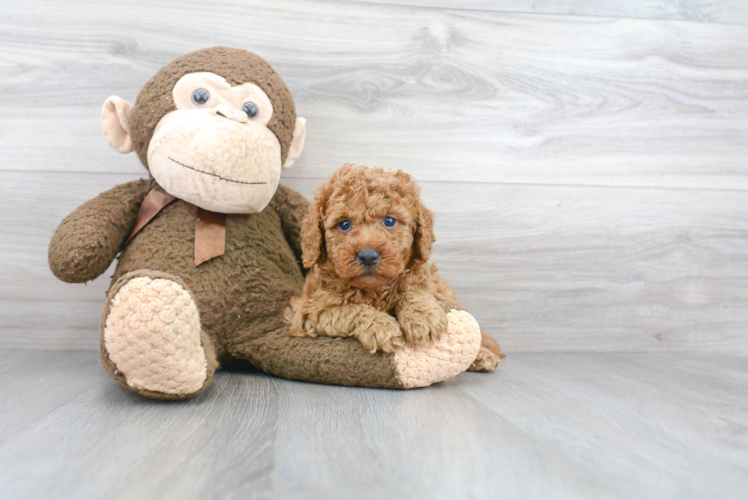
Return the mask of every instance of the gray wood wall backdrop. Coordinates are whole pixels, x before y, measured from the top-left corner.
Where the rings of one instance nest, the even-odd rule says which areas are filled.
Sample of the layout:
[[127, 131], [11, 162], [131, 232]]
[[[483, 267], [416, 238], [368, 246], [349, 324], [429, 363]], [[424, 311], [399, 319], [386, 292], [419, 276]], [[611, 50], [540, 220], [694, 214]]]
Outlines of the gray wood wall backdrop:
[[420, 180], [427, 204], [438, 214], [435, 260], [468, 308], [508, 351], [748, 351], [748, 1], [732, 0], [707, 2], [674, 0], [588, 1], [387, 0], [363, 2], [261, 1], [6, 1], [0, 2], [0, 341], [4, 347], [97, 348], [99, 319], [109, 274], [85, 286], [59, 283], [47, 268], [46, 247], [57, 223], [75, 207], [116, 184], [145, 176], [135, 155], [118, 155], [105, 144], [98, 121], [100, 105], [112, 93], [133, 101], [142, 85], [163, 65], [179, 55], [205, 46], [228, 45], [254, 50], [270, 61], [286, 80], [309, 127], [306, 150], [282, 181], [307, 195], [338, 166], [348, 162], [406, 170]]

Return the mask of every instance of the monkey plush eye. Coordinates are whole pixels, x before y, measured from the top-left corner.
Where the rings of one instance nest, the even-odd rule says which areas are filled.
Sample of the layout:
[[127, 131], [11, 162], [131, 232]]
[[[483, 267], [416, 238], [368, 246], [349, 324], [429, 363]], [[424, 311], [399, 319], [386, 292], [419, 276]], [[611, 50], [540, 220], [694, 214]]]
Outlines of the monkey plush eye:
[[383, 220], [383, 223], [384, 227], [389, 228], [393, 228], [397, 225], [397, 221], [394, 217], [390, 216], [386, 216]]
[[242, 106], [242, 111], [244, 111], [250, 119], [253, 119], [257, 117], [259, 113], [259, 109], [257, 105], [255, 103], [251, 102], [247, 102]]
[[210, 98], [210, 94], [205, 88], [201, 88], [194, 91], [192, 96], [192, 100], [196, 105], [201, 106], [207, 103]]
[[347, 219], [343, 219], [343, 220], [339, 222], [338, 227], [342, 232], [346, 232], [350, 230], [352, 227], [352, 223]]

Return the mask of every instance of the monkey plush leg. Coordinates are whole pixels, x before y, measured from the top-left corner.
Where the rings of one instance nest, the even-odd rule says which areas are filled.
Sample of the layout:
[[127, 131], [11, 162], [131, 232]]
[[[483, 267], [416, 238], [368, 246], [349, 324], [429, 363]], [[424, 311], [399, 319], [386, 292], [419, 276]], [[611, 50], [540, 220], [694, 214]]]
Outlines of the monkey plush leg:
[[481, 347], [475, 360], [470, 366], [469, 371], [484, 372], [489, 372], [494, 370], [499, 364], [501, 360], [506, 356], [501, 350], [498, 343], [484, 332], [481, 332], [482, 336]]
[[372, 354], [365, 349], [358, 340], [352, 338], [308, 337], [291, 337], [287, 335], [288, 327], [280, 325], [271, 333], [263, 337], [231, 346], [229, 350], [233, 356], [250, 360], [254, 365], [269, 373], [290, 379], [340, 385], [404, 389], [427, 386], [454, 376], [466, 370], [475, 359], [480, 347], [480, 328], [472, 316], [464, 311], [455, 310], [449, 313], [447, 331], [434, 343], [427, 346], [415, 346], [402, 348], [394, 353], [379, 352]]
[[163, 399], [185, 399], [196, 395], [208, 386], [217, 367], [215, 352], [207, 334], [201, 330], [198, 309], [186, 286], [175, 276], [144, 269], [123, 275], [109, 290], [101, 325], [101, 362], [110, 375], [127, 389], [148, 397]]

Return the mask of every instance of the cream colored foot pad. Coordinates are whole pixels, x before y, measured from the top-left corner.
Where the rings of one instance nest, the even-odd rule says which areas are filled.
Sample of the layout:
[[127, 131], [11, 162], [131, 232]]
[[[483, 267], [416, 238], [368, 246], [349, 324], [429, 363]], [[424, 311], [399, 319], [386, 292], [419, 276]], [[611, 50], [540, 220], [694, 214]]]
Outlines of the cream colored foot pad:
[[105, 346], [111, 360], [119, 371], [123, 373], [129, 386], [138, 389], [173, 394], [189, 394], [199, 391], [204, 385], [207, 375], [207, 362], [200, 340], [200, 322], [197, 307], [187, 291], [177, 283], [167, 279], [154, 279], [146, 277], [137, 277], [126, 283], [113, 298], [104, 331]]
[[429, 346], [406, 347], [396, 352], [394, 362], [396, 376], [404, 388], [424, 387], [447, 379], [465, 371], [475, 359], [481, 344], [481, 337], [480, 328], [476, 320], [466, 311], [453, 310], [448, 315], [449, 322], [447, 331], [436, 344]]

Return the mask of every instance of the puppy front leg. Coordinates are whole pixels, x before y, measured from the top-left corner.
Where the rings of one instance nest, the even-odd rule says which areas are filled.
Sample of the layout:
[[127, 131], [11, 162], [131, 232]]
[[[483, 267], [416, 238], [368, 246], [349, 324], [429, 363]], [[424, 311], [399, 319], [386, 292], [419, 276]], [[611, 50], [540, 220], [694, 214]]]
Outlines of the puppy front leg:
[[365, 348], [373, 353], [379, 350], [389, 353], [393, 352], [398, 348], [404, 346], [403, 333], [396, 319], [391, 316], [368, 305], [351, 304], [331, 307], [321, 312], [317, 318], [316, 330], [319, 335], [335, 337], [347, 337], [352, 336], [358, 339]]
[[406, 343], [412, 345], [425, 345], [437, 341], [442, 333], [446, 331], [448, 324], [447, 316], [443, 308], [432, 294], [421, 290], [412, 290], [404, 293], [396, 305], [396, 315], [401, 326]]

